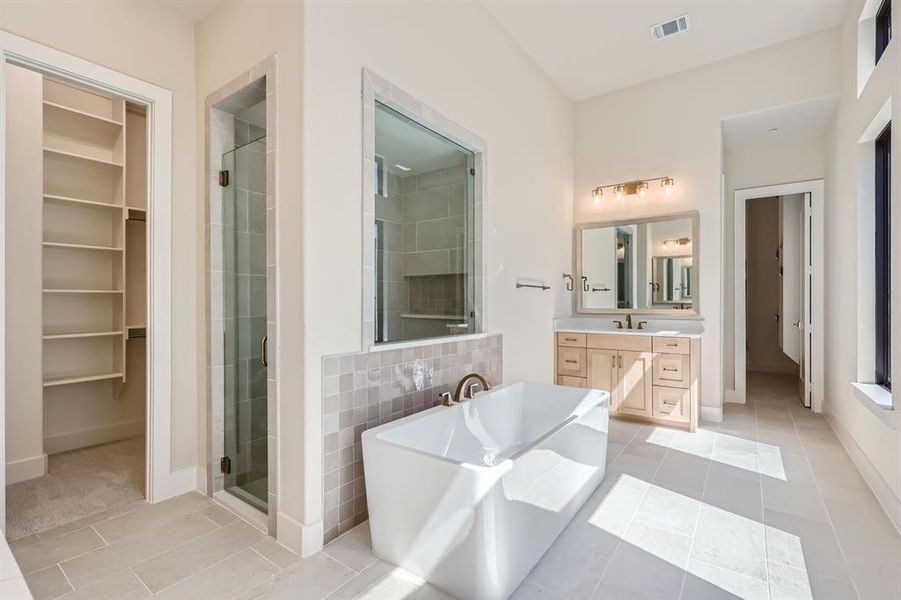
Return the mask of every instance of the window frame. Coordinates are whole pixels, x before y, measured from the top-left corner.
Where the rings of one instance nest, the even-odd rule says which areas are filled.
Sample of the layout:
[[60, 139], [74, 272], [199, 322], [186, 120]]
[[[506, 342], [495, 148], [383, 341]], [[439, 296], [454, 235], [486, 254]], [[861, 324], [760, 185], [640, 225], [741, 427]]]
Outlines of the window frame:
[[875, 306], [876, 313], [875, 326], [875, 383], [889, 390], [891, 389], [891, 162], [891, 123], [889, 123], [877, 137], [875, 141], [875, 193], [874, 197], [875, 223]]
[[891, 25], [891, 8], [892, 0], [884, 0], [877, 13], [875, 19], [875, 53], [874, 64], [878, 64], [879, 61], [890, 41], [892, 36]]

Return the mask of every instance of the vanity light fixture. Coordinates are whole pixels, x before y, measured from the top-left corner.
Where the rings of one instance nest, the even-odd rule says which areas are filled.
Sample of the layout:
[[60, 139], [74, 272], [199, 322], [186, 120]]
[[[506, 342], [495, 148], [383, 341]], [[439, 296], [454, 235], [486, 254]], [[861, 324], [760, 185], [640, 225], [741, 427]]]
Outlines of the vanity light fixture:
[[638, 185], [638, 189], [637, 193], [640, 199], [644, 199], [647, 195], [648, 189], [648, 182], [640, 182]]
[[665, 195], [669, 196], [672, 192], [674, 185], [674, 180], [670, 177], [659, 177], [643, 180], [638, 180], [594, 187], [592, 191], [592, 196], [595, 203], [600, 203], [601, 197], [605, 188], [612, 188], [617, 200], [621, 200], [628, 195], [637, 195], [641, 199], [646, 198], [649, 191], [649, 183], [653, 181], [659, 181]]
[[690, 238], [686, 237], [674, 239], [667, 239], [662, 241], [662, 246], [677, 246], [675, 245], [681, 246], [690, 244], [691, 242]]

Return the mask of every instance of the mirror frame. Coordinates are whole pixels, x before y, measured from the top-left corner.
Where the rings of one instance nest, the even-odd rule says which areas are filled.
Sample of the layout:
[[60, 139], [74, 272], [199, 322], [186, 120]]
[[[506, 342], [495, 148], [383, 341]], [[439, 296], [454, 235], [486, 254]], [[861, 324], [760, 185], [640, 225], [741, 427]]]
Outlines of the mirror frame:
[[582, 307], [582, 257], [581, 238], [584, 230], [589, 229], [666, 221], [689, 218], [692, 222], [692, 242], [693, 272], [697, 278], [700, 264], [700, 211], [686, 211], [651, 217], [611, 221], [582, 223], [575, 225], [573, 232], [573, 255], [574, 259], [573, 270], [574, 277], [573, 294], [573, 313], [581, 315], [621, 315], [625, 314], [678, 316], [685, 318], [700, 318], [700, 290], [696, 278], [693, 288], [692, 307], [684, 309], [634, 308], [626, 309], [614, 308], [591, 309]]

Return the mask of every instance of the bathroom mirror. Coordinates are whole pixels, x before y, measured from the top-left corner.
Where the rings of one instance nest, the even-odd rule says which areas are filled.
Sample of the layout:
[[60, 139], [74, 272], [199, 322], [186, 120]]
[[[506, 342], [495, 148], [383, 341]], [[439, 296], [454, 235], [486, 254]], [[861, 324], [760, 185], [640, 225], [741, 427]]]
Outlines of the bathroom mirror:
[[574, 292], [576, 313], [598, 314], [628, 312], [647, 313], [698, 314], [698, 301], [696, 292], [699, 270], [698, 244], [699, 236], [699, 213], [693, 212], [657, 217], [615, 222], [580, 224], [574, 230], [575, 279]]

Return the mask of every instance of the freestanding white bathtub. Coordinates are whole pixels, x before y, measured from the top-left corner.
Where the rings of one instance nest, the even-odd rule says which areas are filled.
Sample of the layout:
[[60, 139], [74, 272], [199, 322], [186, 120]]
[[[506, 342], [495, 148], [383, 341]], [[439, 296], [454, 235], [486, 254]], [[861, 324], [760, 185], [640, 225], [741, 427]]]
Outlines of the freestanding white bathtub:
[[373, 549], [378, 556], [465, 600], [505, 599], [510, 596], [604, 478], [608, 427], [608, 392], [532, 383], [520, 383], [476, 395], [475, 399], [451, 407], [439, 406], [362, 433], [365, 480]]

